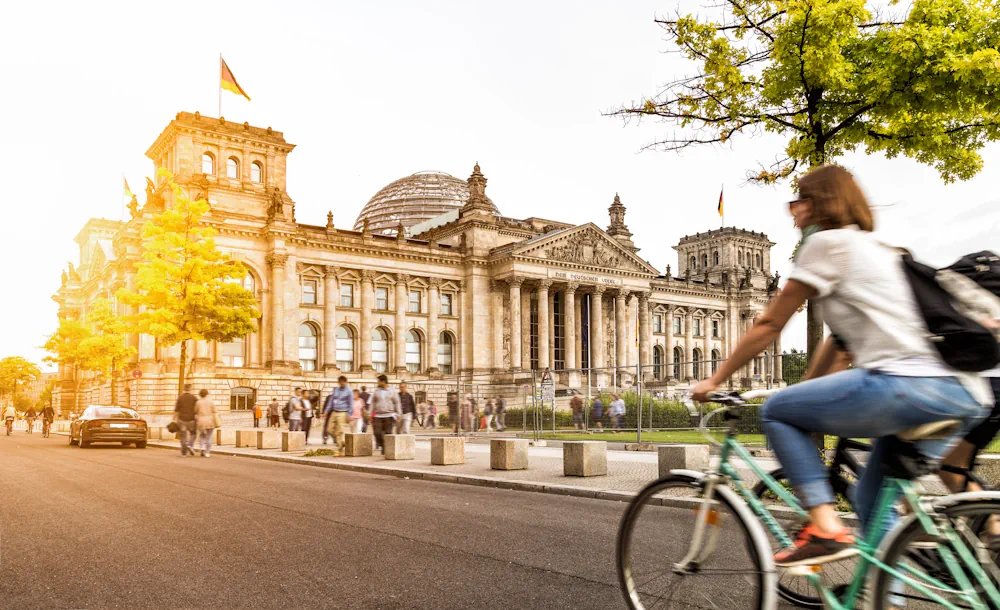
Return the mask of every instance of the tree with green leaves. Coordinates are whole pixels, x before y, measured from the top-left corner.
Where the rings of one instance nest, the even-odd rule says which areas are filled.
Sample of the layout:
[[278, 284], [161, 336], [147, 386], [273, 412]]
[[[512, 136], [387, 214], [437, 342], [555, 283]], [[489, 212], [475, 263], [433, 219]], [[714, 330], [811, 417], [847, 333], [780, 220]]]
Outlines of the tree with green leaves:
[[125, 318], [116, 315], [113, 303], [106, 299], [97, 299], [90, 305], [86, 319], [93, 329], [89, 336], [82, 339], [78, 347], [80, 368], [106, 375], [111, 384], [111, 403], [118, 406], [118, 390], [115, 380], [119, 371], [129, 362], [136, 353], [135, 349], [127, 345], [127, 337], [128, 331]]
[[0, 359], [0, 395], [10, 396], [16, 402], [19, 388], [25, 383], [39, 378], [41, 374], [39, 367], [35, 364], [20, 356], [12, 356]]
[[[1000, 8], [994, 0], [913, 0], [904, 7], [893, 2], [885, 9], [875, 9], [863, 0], [725, 0], [704, 12], [656, 19], [693, 71], [667, 83], [661, 90], [610, 113], [623, 118], [656, 118], [673, 126], [677, 131], [650, 143], [647, 147], [677, 152], [696, 145], [731, 145], [738, 137], [772, 133], [784, 140], [784, 150], [767, 152], [767, 160], [747, 172], [748, 182], [767, 184], [795, 178], [808, 168], [835, 161], [850, 150], [894, 157], [904, 155], [935, 168], [945, 182], [973, 177], [983, 166], [980, 149], [1000, 136]], [[821, 319], [809, 308], [809, 352], [814, 352], [823, 332]]]
[[255, 331], [255, 321], [259, 316], [253, 294], [239, 283], [246, 275], [245, 267], [218, 250], [214, 240], [215, 230], [202, 221], [211, 209], [204, 199], [193, 201], [187, 197], [168, 171], [161, 170], [160, 174], [167, 180], [174, 194], [174, 204], [145, 224], [143, 231], [143, 259], [137, 266], [134, 290], [120, 289], [117, 295], [123, 302], [139, 306], [140, 312], [133, 319], [138, 331], [155, 337], [165, 346], [180, 344], [180, 369], [178, 379], [178, 393], [183, 390], [186, 375], [187, 355], [187, 342], [191, 340], [229, 341]]

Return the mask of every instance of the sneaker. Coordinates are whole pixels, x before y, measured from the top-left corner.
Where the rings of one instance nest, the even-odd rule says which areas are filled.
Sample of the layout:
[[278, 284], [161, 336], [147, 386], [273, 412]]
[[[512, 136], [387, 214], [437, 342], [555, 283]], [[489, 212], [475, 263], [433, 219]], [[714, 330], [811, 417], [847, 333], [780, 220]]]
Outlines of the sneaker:
[[778, 552], [774, 557], [775, 565], [779, 567], [789, 567], [818, 565], [841, 560], [857, 554], [857, 549], [853, 547], [854, 538], [849, 529], [844, 527], [839, 533], [831, 535], [822, 534], [812, 523], [808, 523], [799, 530], [796, 536], [792, 547], [786, 548]]

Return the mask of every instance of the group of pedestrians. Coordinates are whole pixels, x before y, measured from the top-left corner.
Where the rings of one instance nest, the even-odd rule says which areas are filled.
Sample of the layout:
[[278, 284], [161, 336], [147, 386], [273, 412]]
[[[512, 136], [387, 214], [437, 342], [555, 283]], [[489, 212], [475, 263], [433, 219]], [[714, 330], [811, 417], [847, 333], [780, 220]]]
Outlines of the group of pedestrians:
[[196, 442], [201, 456], [205, 458], [210, 457], [214, 430], [222, 424], [213, 400], [209, 398], [207, 389], [201, 389], [196, 397], [192, 391], [192, 384], [184, 384], [184, 390], [175, 403], [174, 424], [180, 437], [182, 456], [194, 456], [196, 452], [192, 445]]
[[467, 432], [491, 432], [496, 431], [500, 432], [506, 429], [505, 420], [507, 408], [505, 399], [501, 397], [487, 398], [481, 406], [478, 400], [468, 393], [460, 400], [457, 392], [449, 392], [447, 399], [448, 418], [454, 433]]

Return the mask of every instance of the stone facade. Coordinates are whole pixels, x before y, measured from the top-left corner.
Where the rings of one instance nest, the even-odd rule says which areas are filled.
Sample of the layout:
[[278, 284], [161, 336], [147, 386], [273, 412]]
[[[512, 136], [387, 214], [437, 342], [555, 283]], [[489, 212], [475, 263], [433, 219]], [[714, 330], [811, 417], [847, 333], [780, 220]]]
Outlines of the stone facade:
[[[443, 397], [458, 375], [470, 382], [516, 391], [535, 370], [552, 369], [562, 386], [633, 384], [639, 364], [646, 384], [683, 385], [711, 374], [712, 362], [724, 358], [768, 302], [777, 284], [770, 274], [770, 242], [764, 234], [729, 227], [683, 238], [677, 246], [680, 276], [661, 272], [640, 257], [625, 221], [626, 209], [617, 194], [609, 210], [610, 226], [574, 225], [538, 218], [505, 218], [485, 193], [487, 179], [476, 164], [461, 193], [464, 201], [445, 202], [446, 213], [420, 222], [418, 210], [394, 234], [372, 231], [367, 220], [359, 217], [360, 230], [336, 227], [330, 212], [325, 227], [299, 223], [285, 183], [286, 158], [293, 148], [278, 131], [180, 112], [146, 152], [157, 168], [166, 167], [189, 196], [208, 199], [218, 247], [248, 267], [245, 285], [255, 293], [261, 313], [257, 331], [233, 343], [190, 342], [191, 382], [208, 389], [219, 405], [241, 409], [274, 397], [284, 400], [293, 385], [328, 390], [338, 375], [369, 382], [380, 372], [432, 388]], [[125, 222], [91, 219], [77, 237], [80, 267], [68, 266], [56, 296], [61, 316], [85, 318], [89, 301], [132, 284], [141, 252], [141, 229], [147, 219], [172, 203], [173, 195], [160, 177], [147, 183], [145, 205], [132, 201], [132, 218]], [[180, 346], [161, 346], [153, 337], [134, 335], [129, 340], [138, 352], [138, 361], [119, 378], [121, 402], [152, 413], [173, 408]], [[109, 381], [79, 375], [62, 365], [58, 395], [63, 411], [110, 401]], [[741, 374], [743, 385], [781, 381], [768, 357], [781, 351], [777, 344]], [[406, 192], [426, 204], [415, 174]]]

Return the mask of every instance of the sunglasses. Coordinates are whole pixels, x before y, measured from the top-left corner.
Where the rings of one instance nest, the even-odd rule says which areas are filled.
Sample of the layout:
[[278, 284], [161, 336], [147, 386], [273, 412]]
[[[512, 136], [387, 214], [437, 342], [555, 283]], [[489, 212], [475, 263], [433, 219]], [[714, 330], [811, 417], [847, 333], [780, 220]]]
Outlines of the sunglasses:
[[788, 207], [790, 208], [796, 205], [797, 204], [811, 202], [812, 200], [813, 199], [806, 197], [808, 198], [800, 198], [792, 200], [788, 202]]

